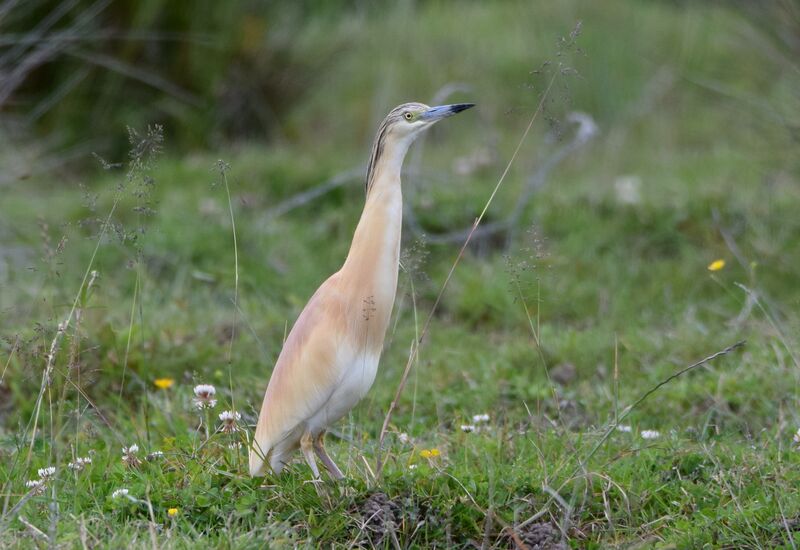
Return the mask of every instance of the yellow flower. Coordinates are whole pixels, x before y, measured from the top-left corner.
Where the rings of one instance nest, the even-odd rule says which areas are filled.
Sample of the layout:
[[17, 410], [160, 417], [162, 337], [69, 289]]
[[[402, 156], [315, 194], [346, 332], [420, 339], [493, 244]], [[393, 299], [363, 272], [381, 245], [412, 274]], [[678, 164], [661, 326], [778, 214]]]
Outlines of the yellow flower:
[[721, 259], [718, 259], [709, 264], [707, 268], [708, 270], [713, 272], [718, 271], [724, 268], [726, 264], [725, 260]]
[[169, 508], [167, 512], [169, 517], [175, 517], [178, 513], [179, 512], [178, 508]]
[[175, 381], [171, 378], [158, 378], [154, 380], [154, 384], [157, 388], [162, 389], [167, 389], [173, 386]]
[[434, 458], [440, 455], [440, 451], [438, 449], [434, 448], [432, 449], [424, 449], [420, 452], [420, 456], [423, 458], [427, 459]]

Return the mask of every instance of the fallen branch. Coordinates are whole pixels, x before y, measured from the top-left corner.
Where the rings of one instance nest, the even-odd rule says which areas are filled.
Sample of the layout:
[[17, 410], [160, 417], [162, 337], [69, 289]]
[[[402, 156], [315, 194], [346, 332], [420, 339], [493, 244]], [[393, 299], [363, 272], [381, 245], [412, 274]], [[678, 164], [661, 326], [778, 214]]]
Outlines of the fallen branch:
[[310, 189], [292, 196], [266, 211], [265, 216], [268, 219], [273, 219], [285, 214], [290, 211], [305, 205], [343, 185], [354, 180], [365, 173], [365, 167], [358, 166], [341, 172], [321, 184]]
[[[526, 208], [537, 191], [544, 187], [551, 172], [568, 157], [582, 148], [598, 135], [598, 128], [593, 118], [589, 114], [578, 112], [568, 114], [567, 121], [572, 124], [577, 125], [573, 138], [566, 144], [554, 152], [528, 179], [511, 213], [506, 219], [493, 222], [485, 225], [473, 233], [473, 238], [479, 238], [499, 233], [506, 232], [510, 238], [514, 229], [518, 224]], [[467, 228], [432, 234], [423, 229], [413, 209], [409, 204], [404, 213], [407, 226], [417, 235], [424, 235], [426, 241], [435, 244], [445, 244], [463, 241], [465, 237], [472, 233], [472, 228]]]

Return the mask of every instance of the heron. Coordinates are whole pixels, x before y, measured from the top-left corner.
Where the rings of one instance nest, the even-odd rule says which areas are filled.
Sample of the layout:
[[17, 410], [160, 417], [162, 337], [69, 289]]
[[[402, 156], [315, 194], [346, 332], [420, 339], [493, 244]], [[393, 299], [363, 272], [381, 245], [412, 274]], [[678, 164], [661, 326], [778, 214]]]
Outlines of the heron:
[[347, 255], [341, 269], [325, 280], [312, 296], [298, 317], [285, 341], [273, 370], [265, 393], [249, 455], [250, 476], [265, 475], [268, 466], [277, 475], [285, 467], [294, 451], [299, 447], [316, 481], [320, 478], [315, 454], [335, 480], [345, 477], [325, 450], [324, 439], [327, 429], [346, 414], [363, 398], [374, 382], [395, 298], [398, 276], [402, 220], [401, 170], [406, 153], [415, 138], [439, 121], [474, 106], [471, 102], [431, 107], [421, 103], [405, 103], [391, 110], [381, 124], [373, 143], [366, 174], [366, 200]]

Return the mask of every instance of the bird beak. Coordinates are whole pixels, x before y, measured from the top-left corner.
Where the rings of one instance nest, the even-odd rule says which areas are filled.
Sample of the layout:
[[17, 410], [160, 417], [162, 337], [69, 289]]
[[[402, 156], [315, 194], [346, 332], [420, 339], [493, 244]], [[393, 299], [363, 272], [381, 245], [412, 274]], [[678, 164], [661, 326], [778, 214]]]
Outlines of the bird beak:
[[420, 119], [427, 121], [436, 121], [451, 116], [474, 106], [476, 104], [468, 103], [462, 103], [460, 104], [445, 105], [433, 107], [422, 113]]

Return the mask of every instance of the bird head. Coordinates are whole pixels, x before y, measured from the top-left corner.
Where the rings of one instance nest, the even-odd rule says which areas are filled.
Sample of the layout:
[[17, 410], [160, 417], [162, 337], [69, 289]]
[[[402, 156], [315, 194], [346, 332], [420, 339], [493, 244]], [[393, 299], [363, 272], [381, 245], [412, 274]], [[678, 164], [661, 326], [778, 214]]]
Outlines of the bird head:
[[379, 129], [374, 142], [367, 170], [366, 189], [370, 189], [376, 166], [379, 160], [389, 148], [389, 158], [396, 159], [401, 164], [407, 150], [416, 137], [440, 120], [451, 116], [474, 106], [472, 103], [466, 103], [446, 105], [431, 107], [421, 103], [405, 103], [393, 109], [383, 121]]
[[431, 107], [421, 103], [405, 103], [392, 110], [386, 118], [384, 122], [388, 134], [397, 139], [410, 138], [410, 142], [423, 131], [431, 127], [437, 122], [474, 106], [472, 103], [463, 103]]

